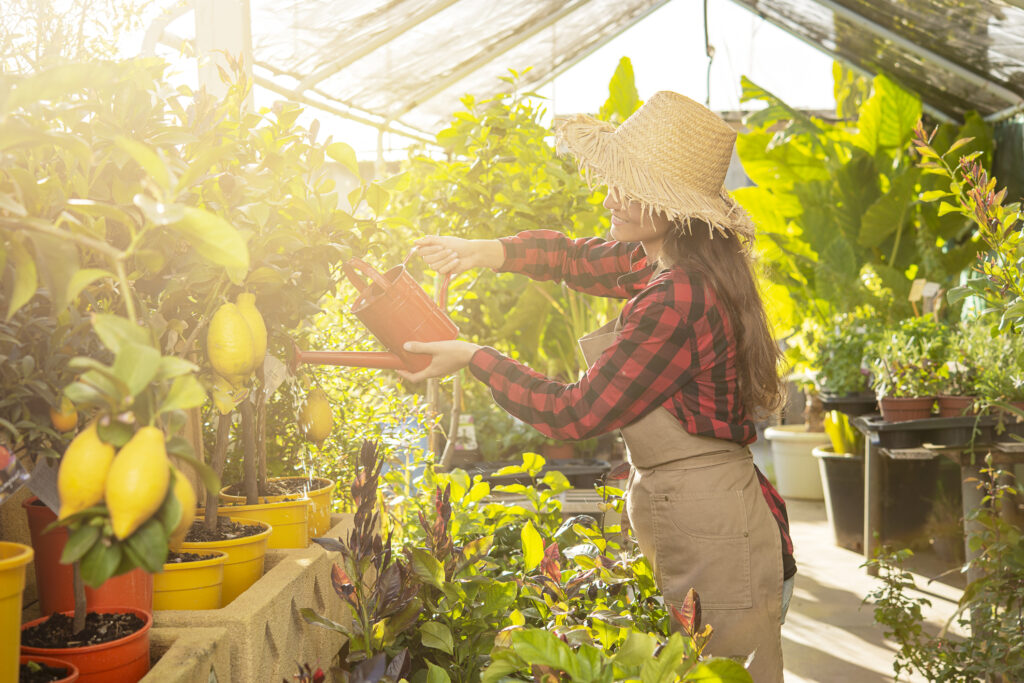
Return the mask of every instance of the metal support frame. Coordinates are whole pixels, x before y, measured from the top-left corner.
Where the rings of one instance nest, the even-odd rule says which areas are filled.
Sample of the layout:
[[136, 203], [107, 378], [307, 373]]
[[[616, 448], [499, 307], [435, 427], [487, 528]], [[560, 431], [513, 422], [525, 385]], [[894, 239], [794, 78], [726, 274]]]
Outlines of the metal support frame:
[[920, 57], [938, 67], [975, 86], [1012, 104], [1024, 104], [1024, 97], [1014, 91], [987, 79], [903, 36], [872, 21], [832, 0], [811, 0], [817, 4], [830, 10], [835, 14], [849, 22]]
[[[865, 77], [872, 78], [877, 75], [850, 58], [826, 47], [822, 44], [814, 41], [787, 26], [783, 25], [761, 11], [741, 0], [731, 0], [736, 4], [766, 21], [809, 46], [829, 56], [834, 60], [841, 62]], [[959, 124], [963, 122], [922, 100], [922, 110], [933, 118], [941, 122]]]
[[470, 59], [464, 61], [442, 78], [431, 80], [428, 86], [413, 94], [410, 99], [396, 116], [402, 116], [464, 78], [492, 60], [527, 40], [558, 21], [588, 4], [592, 0], [574, 0], [566, 3], [553, 13], [545, 15], [532, 23], [522, 26], [513, 34], [489, 45]]
[[302, 79], [296, 89], [305, 90], [341, 71], [348, 66], [362, 58], [456, 3], [459, 0], [442, 0], [434, 4], [426, 7], [417, 12], [412, 12], [395, 26], [384, 31], [373, 39], [365, 42], [343, 59], [329, 64]]

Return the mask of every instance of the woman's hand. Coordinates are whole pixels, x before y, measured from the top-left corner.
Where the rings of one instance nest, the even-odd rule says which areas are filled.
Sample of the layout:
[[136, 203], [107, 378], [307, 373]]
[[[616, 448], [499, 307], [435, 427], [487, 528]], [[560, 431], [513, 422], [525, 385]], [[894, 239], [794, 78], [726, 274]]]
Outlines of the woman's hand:
[[427, 379], [449, 375], [468, 365], [474, 353], [481, 347], [475, 344], [460, 340], [433, 342], [408, 342], [403, 345], [404, 350], [413, 353], [428, 354], [434, 357], [426, 369], [416, 373], [412, 373], [402, 370], [397, 370], [398, 374], [408, 381], [417, 382]]
[[427, 265], [442, 275], [450, 274], [455, 275], [477, 267], [486, 267], [496, 270], [502, 266], [505, 259], [503, 245], [496, 239], [484, 239], [472, 240], [447, 236], [428, 236], [415, 241], [416, 249]]

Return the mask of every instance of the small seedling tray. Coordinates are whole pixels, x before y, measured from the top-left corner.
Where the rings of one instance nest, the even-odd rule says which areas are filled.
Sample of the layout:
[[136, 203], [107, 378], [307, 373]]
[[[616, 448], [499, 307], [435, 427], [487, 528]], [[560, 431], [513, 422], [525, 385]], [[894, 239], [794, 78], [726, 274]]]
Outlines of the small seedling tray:
[[838, 395], [822, 393], [820, 397], [825, 410], [836, 410], [845, 414], [852, 418], [862, 415], [876, 413], [878, 409], [876, 397], [871, 393]]

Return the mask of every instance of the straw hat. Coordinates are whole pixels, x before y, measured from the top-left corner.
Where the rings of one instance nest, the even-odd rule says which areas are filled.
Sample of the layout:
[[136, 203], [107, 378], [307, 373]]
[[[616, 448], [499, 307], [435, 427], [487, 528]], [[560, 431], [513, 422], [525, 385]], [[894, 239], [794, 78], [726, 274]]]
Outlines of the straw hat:
[[723, 185], [737, 135], [721, 118], [704, 106], [678, 93], [662, 91], [655, 94], [617, 128], [611, 124], [579, 114], [562, 122], [556, 130], [556, 140], [574, 155], [586, 179], [593, 186], [607, 183], [611, 195], [619, 199], [640, 201], [650, 211], [661, 211], [689, 231], [691, 218], [700, 219], [724, 234], [730, 231], [750, 240], [754, 235], [754, 226], [748, 215], [726, 191]]

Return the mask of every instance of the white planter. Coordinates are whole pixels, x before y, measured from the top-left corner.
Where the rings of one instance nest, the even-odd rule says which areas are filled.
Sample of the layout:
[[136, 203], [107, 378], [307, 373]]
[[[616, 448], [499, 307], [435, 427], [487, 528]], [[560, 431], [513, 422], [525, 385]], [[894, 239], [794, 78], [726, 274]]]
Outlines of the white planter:
[[807, 432], [803, 424], [768, 427], [765, 431], [765, 436], [771, 444], [777, 490], [783, 497], [813, 500], [823, 500], [823, 490], [817, 460], [812, 453], [815, 447], [830, 444], [829, 439], [825, 432]]

